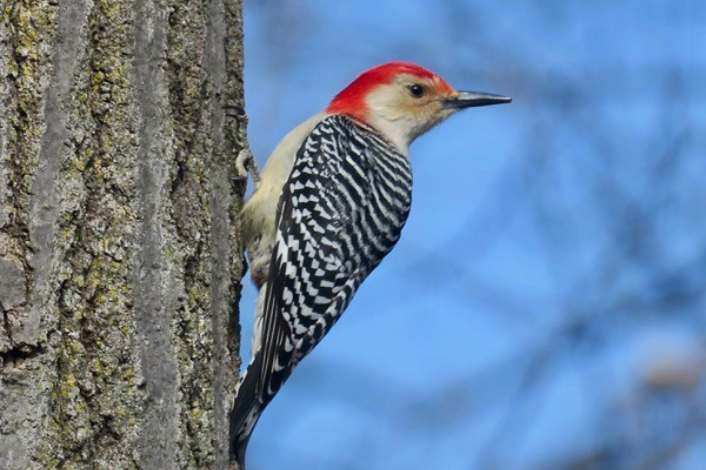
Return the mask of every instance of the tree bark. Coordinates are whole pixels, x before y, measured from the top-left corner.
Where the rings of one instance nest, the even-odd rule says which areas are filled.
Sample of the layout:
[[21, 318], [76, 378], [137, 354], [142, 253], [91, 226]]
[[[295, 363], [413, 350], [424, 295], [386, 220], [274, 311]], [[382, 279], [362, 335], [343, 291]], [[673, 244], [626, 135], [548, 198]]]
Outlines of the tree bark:
[[245, 186], [235, 166], [235, 156], [243, 144], [244, 122], [225, 118], [224, 104], [243, 104], [243, 62], [241, 0], [3, 0], [0, 33], [0, 372], [0, 468], [7, 470], [44, 469], [228, 469], [228, 416], [240, 363], [237, 307], [244, 266], [236, 221]]

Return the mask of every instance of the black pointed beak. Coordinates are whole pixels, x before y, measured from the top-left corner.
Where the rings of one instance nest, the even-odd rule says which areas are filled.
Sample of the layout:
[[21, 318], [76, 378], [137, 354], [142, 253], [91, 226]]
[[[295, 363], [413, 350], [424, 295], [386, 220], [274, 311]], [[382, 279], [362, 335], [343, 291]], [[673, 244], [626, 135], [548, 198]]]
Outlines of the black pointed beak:
[[460, 91], [457, 96], [445, 99], [443, 102], [446, 109], [462, 109], [471, 107], [475, 107], [508, 103], [512, 101], [512, 98], [505, 96], [480, 92]]

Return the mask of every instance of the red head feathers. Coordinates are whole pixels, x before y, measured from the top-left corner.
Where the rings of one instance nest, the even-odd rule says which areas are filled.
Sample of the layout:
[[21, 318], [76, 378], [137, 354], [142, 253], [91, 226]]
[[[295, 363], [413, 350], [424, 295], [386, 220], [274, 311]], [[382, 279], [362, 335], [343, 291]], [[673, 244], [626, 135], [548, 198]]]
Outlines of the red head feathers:
[[328, 114], [349, 114], [365, 120], [366, 106], [365, 99], [368, 94], [379, 85], [390, 83], [393, 79], [401, 74], [406, 74], [424, 80], [436, 81], [440, 87], [449, 93], [453, 92], [452, 88], [436, 74], [416, 64], [407, 62], [389, 62], [372, 68], [359, 75], [355, 80], [339, 93], [335, 97], [326, 109]]

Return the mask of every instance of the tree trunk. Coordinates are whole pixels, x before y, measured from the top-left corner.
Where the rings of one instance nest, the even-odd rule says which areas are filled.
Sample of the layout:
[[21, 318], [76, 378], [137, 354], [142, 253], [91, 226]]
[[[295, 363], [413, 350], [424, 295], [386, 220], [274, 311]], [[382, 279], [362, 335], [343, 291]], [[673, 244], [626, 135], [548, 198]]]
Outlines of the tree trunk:
[[237, 309], [243, 265], [236, 216], [242, 202], [244, 183], [236, 178], [235, 157], [241, 145], [242, 122], [226, 118], [223, 104], [243, 104], [241, 0], [208, 0], [189, 2], [168, 0], [3, 0], [0, 39], [0, 336], [0, 468], [4, 470], [47, 469], [228, 469], [228, 416], [240, 361]]

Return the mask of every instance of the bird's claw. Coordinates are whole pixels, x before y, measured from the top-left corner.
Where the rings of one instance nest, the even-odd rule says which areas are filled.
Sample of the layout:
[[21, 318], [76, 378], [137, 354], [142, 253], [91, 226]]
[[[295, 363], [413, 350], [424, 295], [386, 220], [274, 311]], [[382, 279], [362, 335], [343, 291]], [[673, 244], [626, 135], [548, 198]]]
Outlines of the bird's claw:
[[244, 108], [240, 106], [236, 105], [224, 105], [224, 109], [226, 109], [226, 116], [234, 118], [240, 118], [246, 115]]
[[238, 175], [233, 180], [240, 181], [245, 179], [250, 175], [256, 188], [259, 186], [260, 180], [259, 172], [255, 160], [254, 156], [246, 142], [246, 146], [241, 150], [236, 158], [236, 168]]
[[232, 181], [237, 182], [247, 181], [248, 175], [251, 176], [256, 189], [259, 185], [260, 179], [258, 168], [253, 154], [250, 148], [247, 136], [247, 127], [248, 117], [243, 107], [236, 105], [224, 105], [225, 113], [226, 116], [240, 120], [239, 131], [239, 138], [242, 148], [238, 154], [235, 161], [237, 175], [232, 178]]

